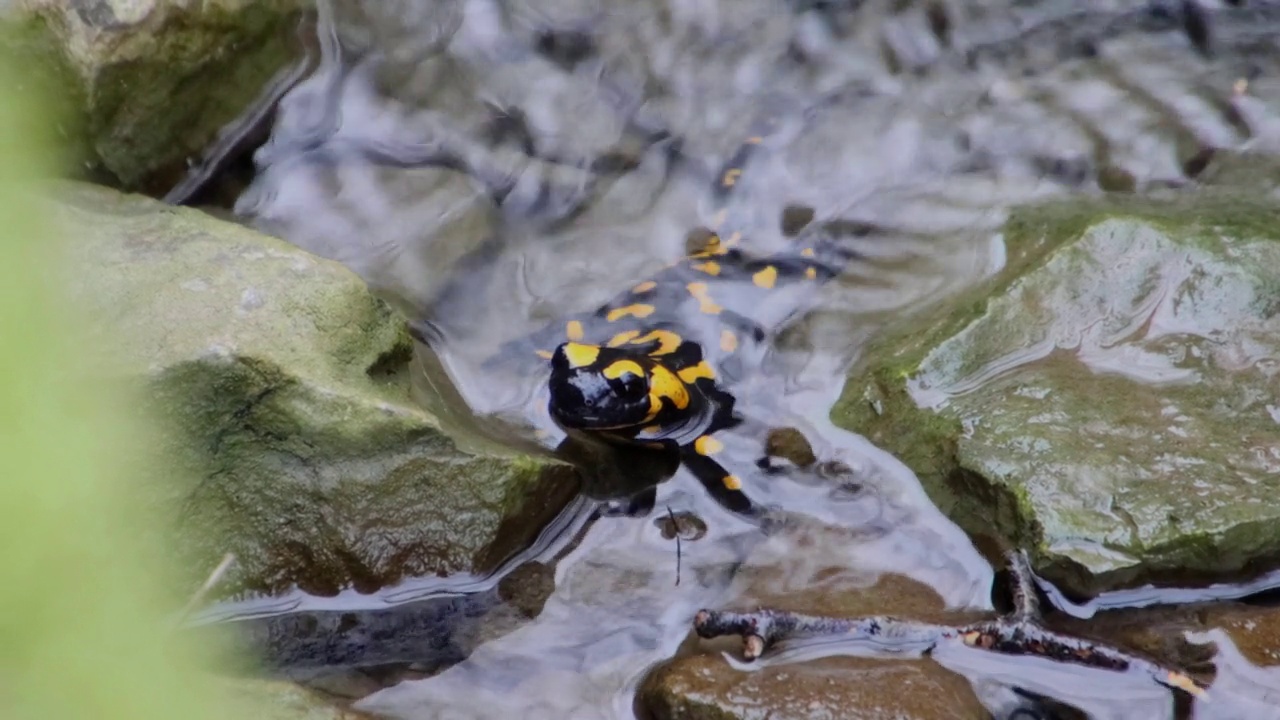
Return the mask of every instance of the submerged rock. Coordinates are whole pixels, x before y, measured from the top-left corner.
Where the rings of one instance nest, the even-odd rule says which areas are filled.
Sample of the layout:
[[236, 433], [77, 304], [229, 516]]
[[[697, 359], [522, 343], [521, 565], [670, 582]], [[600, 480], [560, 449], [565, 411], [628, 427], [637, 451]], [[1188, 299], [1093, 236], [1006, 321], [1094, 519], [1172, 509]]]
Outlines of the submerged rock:
[[240, 717], [254, 717], [263, 720], [361, 720], [370, 716], [339, 707], [337, 703], [321, 694], [288, 682], [264, 680], [237, 679], [221, 681], [228, 705], [239, 710]]
[[[853, 523], [836, 525], [796, 518], [777, 528], [736, 567], [732, 585], [713, 608], [752, 611], [762, 607], [783, 608], [790, 612], [848, 618], [878, 615], [923, 622], [967, 622], [987, 617], [990, 575], [973, 576], [971, 562], [983, 564], [976, 552], [951, 554], [945, 533], [935, 531], [936, 512], [929, 508], [929, 518], [920, 517], [888, 483], [877, 490], [890, 515], [861, 526]], [[692, 638], [682, 646], [682, 653], [648, 673], [638, 692], [638, 701], [656, 720], [756, 718], [991, 718], [968, 680], [929, 658], [905, 653], [895, 657], [889, 652], [877, 657], [827, 656], [798, 647], [775, 647], [744, 668], [729, 660], [743, 657], [741, 643], [723, 639]], [[891, 533], [877, 532], [876, 527], [894, 527]], [[903, 547], [918, 555], [902, 558]]]
[[875, 718], [985, 720], [992, 715], [979, 703], [967, 680], [926, 659], [887, 660], [849, 657], [825, 658], [796, 665], [769, 666], [754, 672], [737, 671], [717, 655], [703, 654], [679, 659], [652, 674], [641, 691], [647, 706], [658, 720], [731, 720], [741, 718], [871, 719]]
[[307, 0], [218, 0], [196, 3], [167, 0], [21, 0], [0, 19], [0, 51], [16, 56], [31, 78], [42, 80], [55, 95], [72, 162], [123, 188], [165, 191], [186, 168], [187, 159], [198, 156], [224, 126], [237, 117], [301, 51], [295, 33]]
[[1152, 200], [1041, 207], [1016, 214], [1006, 230], [1007, 262], [991, 281], [876, 342], [851, 376], [831, 417], [837, 424], [862, 433], [912, 467], [940, 509], [972, 534], [1000, 534], [1031, 550], [1039, 570], [1075, 592], [1088, 594], [1129, 582], [1217, 576], [1245, 571], [1280, 551], [1280, 401], [1280, 207], [1234, 194], [1208, 192], [1167, 202]]
[[90, 186], [69, 185], [52, 209], [76, 239], [69, 258], [76, 300], [101, 332], [84, 343], [87, 352], [101, 354], [104, 379], [138, 381], [145, 406], [160, 422], [164, 473], [147, 479], [148, 498], [170, 529], [156, 546], [175, 548], [195, 577], [207, 573], [227, 550], [237, 554], [239, 586], [275, 592], [293, 584], [322, 595], [347, 587], [367, 592], [409, 575], [485, 572], [528, 544], [577, 492], [577, 475], [566, 464], [493, 450], [464, 450], [440, 429], [438, 421], [411, 401], [404, 368], [413, 351], [401, 320], [350, 271], [280, 241], [193, 211]]
[[[700, 640], [698, 653], [678, 657], [649, 674], [639, 692], [641, 702], [658, 720], [726, 720], [736, 718], [942, 718], [983, 719], [991, 717], [965, 678], [926, 658], [906, 656], [902, 658], [829, 657], [765, 665], [747, 672], [727, 663], [720, 650], [736, 658], [741, 651], [730, 643]], [[881, 575], [874, 584], [859, 587], [847, 570], [829, 566], [818, 572], [826, 580], [819, 590], [781, 593], [772, 585], [784, 571], [769, 563], [750, 568], [737, 581], [750, 589], [750, 606], [757, 607], [780, 601], [789, 607], [850, 617], [892, 611], [895, 615], [932, 621], [950, 617], [978, 617], [971, 613], [947, 613], [942, 599], [932, 588], [896, 574]]]

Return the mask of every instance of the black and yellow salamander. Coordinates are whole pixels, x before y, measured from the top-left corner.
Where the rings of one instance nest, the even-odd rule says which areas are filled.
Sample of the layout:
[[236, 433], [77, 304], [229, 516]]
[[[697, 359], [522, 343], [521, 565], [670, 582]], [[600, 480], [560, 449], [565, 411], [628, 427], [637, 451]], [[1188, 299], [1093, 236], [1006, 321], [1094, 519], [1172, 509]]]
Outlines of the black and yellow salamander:
[[[544, 359], [550, 366], [548, 410], [554, 422], [568, 433], [586, 433], [607, 441], [674, 452], [717, 502], [732, 512], [752, 518], [762, 510], [746, 496], [740, 476], [726, 469], [716, 457], [724, 447], [716, 432], [742, 424], [730, 388], [761, 362], [770, 337], [808, 306], [819, 285], [837, 276], [858, 254], [840, 244], [847, 236], [866, 233], [865, 227], [847, 221], [812, 225], [799, 233], [785, 252], [754, 258], [740, 248], [741, 234], [721, 235], [727, 211], [721, 209], [697, 251], [634, 286], [600, 308], [555, 322], [529, 337], [509, 343], [489, 362], [504, 363], [514, 358]], [[718, 176], [716, 194], [722, 208], [762, 136], [753, 134], [726, 164]]]

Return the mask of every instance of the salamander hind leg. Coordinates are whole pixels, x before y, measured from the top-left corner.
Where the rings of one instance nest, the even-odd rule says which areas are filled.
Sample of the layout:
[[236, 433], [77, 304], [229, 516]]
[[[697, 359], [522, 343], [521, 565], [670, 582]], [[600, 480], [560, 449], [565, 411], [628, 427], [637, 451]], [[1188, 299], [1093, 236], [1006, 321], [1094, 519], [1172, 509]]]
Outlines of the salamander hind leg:
[[742, 489], [742, 481], [727, 470], [717, 461], [710, 456], [719, 446], [719, 442], [705, 434], [695, 442], [681, 447], [681, 458], [684, 464], [718, 504], [733, 513], [749, 518], [758, 518], [765, 509], [752, 501]]

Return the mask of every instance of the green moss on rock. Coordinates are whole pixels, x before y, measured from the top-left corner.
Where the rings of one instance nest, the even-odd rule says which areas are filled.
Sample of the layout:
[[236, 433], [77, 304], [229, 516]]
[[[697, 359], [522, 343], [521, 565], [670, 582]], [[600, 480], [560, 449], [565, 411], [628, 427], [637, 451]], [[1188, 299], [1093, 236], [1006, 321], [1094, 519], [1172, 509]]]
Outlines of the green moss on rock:
[[526, 544], [577, 493], [577, 473], [559, 462], [506, 452], [462, 450], [409, 396], [407, 384], [370, 371], [406, 354], [404, 324], [348, 270], [276, 240], [199, 213], [88, 186], [66, 185], [52, 209], [79, 238], [68, 260], [78, 299], [98, 330], [83, 346], [100, 357], [101, 381], [129, 383], [164, 430], [154, 441], [165, 471], [147, 479], [145, 501], [167, 522], [167, 535], [156, 542], [176, 549], [196, 576], [207, 572], [227, 550], [237, 553], [242, 588], [273, 592], [294, 584], [326, 594], [350, 586], [369, 591], [410, 575], [488, 571]]
[[1279, 510], [1271, 500], [1280, 484], [1280, 408], [1273, 401], [1280, 389], [1264, 368], [1280, 354], [1280, 323], [1264, 311], [1280, 277], [1280, 209], [1263, 199], [1216, 191], [1176, 202], [1130, 199], [1048, 205], [1016, 212], [1004, 230], [1009, 262], [996, 276], [965, 294], [910, 320], [875, 342], [852, 374], [831, 416], [837, 424], [864, 434], [911, 466], [939, 507], [970, 534], [1000, 534], [1033, 551], [1041, 570], [1078, 592], [1093, 592], [1117, 584], [1178, 576], [1220, 576], [1240, 571], [1280, 549]]
[[0, 57], [9, 56], [30, 70], [29, 80], [52, 91], [61, 112], [60, 132], [69, 151], [67, 170], [106, 180], [122, 188], [164, 192], [185, 172], [187, 160], [198, 156], [224, 126], [241, 114], [276, 75], [300, 53], [294, 32], [308, 3], [304, 0], [223, 0], [193, 4], [169, 0], [70, 2], [66, 0], [21, 0], [0, 27]]

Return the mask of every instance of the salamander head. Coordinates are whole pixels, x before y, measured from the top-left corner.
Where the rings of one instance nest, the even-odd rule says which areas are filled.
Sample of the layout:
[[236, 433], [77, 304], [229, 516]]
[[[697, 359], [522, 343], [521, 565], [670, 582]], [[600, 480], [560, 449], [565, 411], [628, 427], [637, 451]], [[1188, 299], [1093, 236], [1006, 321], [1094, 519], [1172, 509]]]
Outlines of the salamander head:
[[549, 410], [555, 422], [566, 428], [588, 430], [612, 430], [635, 429], [662, 422], [664, 418], [683, 415], [691, 409], [696, 391], [657, 359], [639, 350], [567, 342], [561, 345], [552, 353]]

